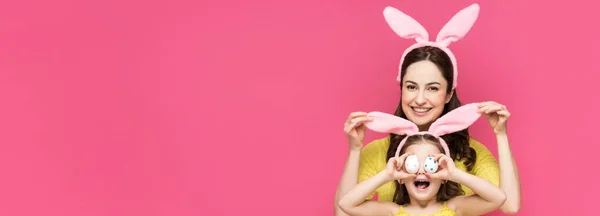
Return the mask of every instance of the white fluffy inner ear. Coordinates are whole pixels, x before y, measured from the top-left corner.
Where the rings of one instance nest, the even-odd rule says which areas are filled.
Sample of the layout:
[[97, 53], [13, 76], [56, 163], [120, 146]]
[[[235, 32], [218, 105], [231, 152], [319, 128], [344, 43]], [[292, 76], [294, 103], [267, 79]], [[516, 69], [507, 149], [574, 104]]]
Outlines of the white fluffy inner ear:
[[473, 4], [463, 9], [453, 16], [440, 31], [437, 36], [436, 41], [437, 42], [445, 46], [447, 46], [451, 43], [459, 40], [465, 36], [470, 30], [474, 24], [478, 17], [480, 8], [478, 4]]
[[398, 35], [403, 38], [410, 39], [414, 39], [418, 42], [427, 41], [429, 40], [429, 36], [427, 31], [421, 24], [411, 17], [397, 9], [389, 6], [383, 10], [384, 17], [386, 21], [392, 30]]

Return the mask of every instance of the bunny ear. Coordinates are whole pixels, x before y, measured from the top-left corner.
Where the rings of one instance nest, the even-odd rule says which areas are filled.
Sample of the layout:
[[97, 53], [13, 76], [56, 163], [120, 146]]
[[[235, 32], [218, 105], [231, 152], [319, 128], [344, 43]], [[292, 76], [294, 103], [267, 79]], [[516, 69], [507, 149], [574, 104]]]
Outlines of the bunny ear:
[[374, 111], [376, 112], [371, 112], [366, 115], [373, 118], [373, 120], [365, 123], [365, 126], [371, 130], [383, 133], [392, 133], [400, 135], [410, 135], [419, 132], [417, 125], [405, 119], [390, 114]]
[[451, 133], [466, 129], [474, 123], [482, 114], [478, 112], [479, 108], [477, 103], [472, 103], [460, 107], [453, 110], [449, 112], [445, 115], [433, 122], [429, 129], [429, 132], [439, 137], [440, 136]]
[[446, 25], [442, 28], [437, 36], [436, 42], [437, 42], [447, 47], [451, 43], [459, 40], [465, 36], [469, 31], [477, 19], [478, 18], [479, 10], [480, 9], [478, 4], [473, 4], [468, 7], [463, 9], [456, 14], [452, 19], [448, 21]]
[[393, 31], [398, 35], [403, 38], [410, 39], [414, 38], [417, 42], [428, 41], [429, 37], [428, 33], [424, 27], [419, 23], [411, 17], [395, 8], [389, 6], [384, 9], [383, 13], [386, 21]]

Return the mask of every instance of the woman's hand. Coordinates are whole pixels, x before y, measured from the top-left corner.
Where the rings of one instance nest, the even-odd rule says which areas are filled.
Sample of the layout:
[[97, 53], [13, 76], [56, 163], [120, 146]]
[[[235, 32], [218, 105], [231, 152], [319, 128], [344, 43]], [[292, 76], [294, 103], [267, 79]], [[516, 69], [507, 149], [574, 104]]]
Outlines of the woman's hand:
[[347, 120], [344, 125], [344, 130], [351, 150], [358, 150], [362, 148], [366, 129], [364, 123], [372, 120], [372, 118], [367, 116], [367, 112], [354, 112], [349, 115]]
[[506, 134], [507, 128], [507, 121], [510, 116], [509, 112], [504, 105], [491, 101], [479, 103], [479, 110], [487, 119], [490, 125], [494, 131], [496, 135], [502, 135]]
[[412, 177], [417, 177], [415, 176], [417, 175], [408, 173], [403, 169], [404, 163], [405, 161], [408, 156], [412, 155], [412, 153], [406, 153], [398, 157], [393, 157], [389, 159], [386, 168], [384, 172], [386, 172], [389, 181], [390, 180], [401, 180], [406, 179]]

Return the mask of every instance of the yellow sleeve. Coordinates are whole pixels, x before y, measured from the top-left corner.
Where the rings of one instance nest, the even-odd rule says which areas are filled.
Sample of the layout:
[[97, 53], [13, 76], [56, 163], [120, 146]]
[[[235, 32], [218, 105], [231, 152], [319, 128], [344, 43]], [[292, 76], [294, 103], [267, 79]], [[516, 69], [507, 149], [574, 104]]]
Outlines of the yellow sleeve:
[[[381, 164], [386, 162], [387, 149], [389, 146], [389, 137], [379, 139], [371, 142], [364, 147], [361, 152], [359, 165], [358, 176], [358, 181], [359, 183], [368, 179], [374, 176], [381, 171], [379, 168]], [[375, 191], [366, 198], [369, 200], [373, 198]]]
[[499, 165], [496, 159], [486, 146], [473, 139], [470, 139], [470, 145], [476, 152], [477, 158], [473, 168], [470, 173], [481, 178], [489, 181], [499, 187], [500, 175]]

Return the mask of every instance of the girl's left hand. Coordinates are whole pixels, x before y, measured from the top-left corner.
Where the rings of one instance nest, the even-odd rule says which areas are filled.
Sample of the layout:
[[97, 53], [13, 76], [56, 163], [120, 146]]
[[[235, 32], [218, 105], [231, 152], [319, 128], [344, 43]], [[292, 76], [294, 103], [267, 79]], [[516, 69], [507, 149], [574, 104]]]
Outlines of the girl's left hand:
[[495, 134], [499, 135], [502, 134], [506, 134], [507, 121], [510, 116], [509, 112], [504, 105], [491, 101], [479, 103], [479, 110], [487, 119], [490, 125], [494, 129]]
[[434, 160], [438, 162], [438, 171], [434, 173], [425, 173], [428, 177], [436, 179], [449, 180], [451, 180], [454, 173], [456, 169], [455, 165], [452, 159], [448, 156], [444, 154], [439, 154], [437, 155], [429, 155], [430, 157], [434, 157]]

